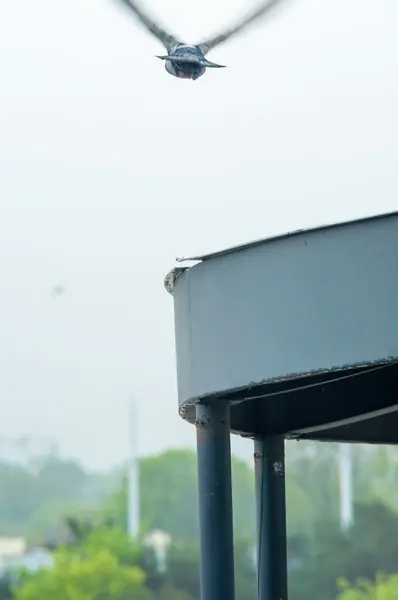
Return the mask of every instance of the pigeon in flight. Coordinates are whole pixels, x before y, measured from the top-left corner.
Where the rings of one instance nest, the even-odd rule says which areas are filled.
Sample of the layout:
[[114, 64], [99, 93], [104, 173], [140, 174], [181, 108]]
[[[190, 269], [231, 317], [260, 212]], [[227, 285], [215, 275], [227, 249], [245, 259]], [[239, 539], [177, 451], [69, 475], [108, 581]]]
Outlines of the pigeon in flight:
[[51, 291], [51, 296], [54, 297], [58, 297], [64, 295], [66, 291], [65, 287], [62, 285], [57, 285], [53, 287]]
[[136, 0], [118, 0], [119, 3], [123, 3], [131, 12], [147, 29], [152, 34], [160, 40], [167, 50], [167, 55], [156, 56], [165, 62], [165, 67], [167, 72], [172, 75], [179, 78], [196, 80], [204, 74], [207, 68], [223, 68], [224, 66], [209, 61], [205, 58], [207, 53], [217, 46], [243, 30], [247, 26], [269, 12], [285, 0], [263, 0], [260, 6], [247, 15], [239, 22], [234, 26], [224, 32], [196, 45], [188, 45], [180, 41], [153, 21], [137, 3]]

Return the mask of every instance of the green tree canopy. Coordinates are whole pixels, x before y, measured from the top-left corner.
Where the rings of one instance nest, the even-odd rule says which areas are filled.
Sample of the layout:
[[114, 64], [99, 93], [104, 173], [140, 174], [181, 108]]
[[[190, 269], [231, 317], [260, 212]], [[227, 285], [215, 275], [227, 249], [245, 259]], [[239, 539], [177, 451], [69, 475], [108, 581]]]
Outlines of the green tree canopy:
[[83, 557], [88, 557], [97, 555], [102, 549], [106, 549], [116, 559], [118, 563], [124, 566], [129, 566], [136, 565], [139, 559], [141, 552], [140, 546], [131, 539], [122, 529], [118, 527], [99, 526], [87, 531], [87, 535], [78, 540], [73, 547], [73, 553]]
[[[127, 505], [126, 482], [122, 475], [127, 471], [120, 467], [104, 474], [90, 472], [75, 461], [54, 456], [44, 456], [24, 466], [10, 463], [0, 463], [0, 535], [25, 535], [31, 543], [39, 543], [48, 537], [49, 530], [54, 531], [53, 525], [68, 514], [99, 522], [104, 517], [113, 519], [123, 529], [127, 524]], [[314, 541], [318, 534], [318, 523], [328, 521], [332, 527], [338, 528], [339, 506], [339, 482], [336, 444], [304, 442], [288, 442], [286, 446], [287, 458], [286, 476], [288, 533], [290, 538], [306, 537]], [[143, 531], [163, 528], [177, 540], [187, 540], [198, 537], [196, 456], [194, 450], [171, 450], [157, 455], [144, 457], [140, 461], [141, 514]], [[367, 504], [378, 500], [397, 512], [398, 450], [394, 448], [374, 448], [354, 446], [354, 496]], [[232, 465], [235, 537], [254, 540], [255, 522], [253, 469], [249, 462], [234, 458]]]
[[[140, 495], [141, 517], [144, 530], [160, 529], [166, 531], [175, 539], [186, 540], [198, 537], [197, 480], [196, 453], [191, 450], [171, 450], [161, 454], [143, 458], [140, 462]], [[235, 536], [253, 539], [255, 528], [254, 482], [253, 471], [245, 461], [234, 458], [232, 462], [234, 517]], [[123, 478], [118, 489], [110, 495], [104, 506], [104, 515], [125, 528], [127, 524], [127, 480]]]
[[[313, 541], [302, 537], [297, 556], [298, 566], [290, 571], [290, 587], [293, 597], [300, 599], [311, 598], [316, 589], [316, 600], [335, 600], [338, 593], [338, 581], [343, 578], [352, 585], [360, 579], [375, 580], [378, 573], [392, 575], [398, 572], [397, 560], [398, 550], [398, 515], [380, 503], [355, 505], [356, 520], [350, 532], [343, 533], [332, 523], [325, 521], [318, 524]], [[377, 596], [371, 600], [378, 600]]]
[[354, 586], [350, 586], [346, 581], [342, 581], [340, 584], [341, 591], [337, 600], [396, 600], [398, 597], [398, 575], [394, 575], [389, 577], [379, 575], [374, 582], [364, 579], [358, 580]]
[[98, 508], [108, 494], [114, 483], [113, 477], [90, 473], [75, 461], [49, 456], [36, 460], [34, 466], [0, 462], [0, 535], [24, 535], [32, 542], [38, 542], [43, 539], [49, 526], [67, 513], [82, 514], [90, 514]]
[[72, 554], [66, 551], [58, 551], [55, 556], [55, 564], [53, 569], [43, 569], [35, 573], [25, 574], [22, 584], [15, 588], [13, 596], [14, 600], [134, 600], [150, 600], [151, 594], [145, 586], [145, 575], [142, 570], [135, 566], [121, 566], [113, 555], [108, 550], [104, 549], [85, 558], [77, 558]]

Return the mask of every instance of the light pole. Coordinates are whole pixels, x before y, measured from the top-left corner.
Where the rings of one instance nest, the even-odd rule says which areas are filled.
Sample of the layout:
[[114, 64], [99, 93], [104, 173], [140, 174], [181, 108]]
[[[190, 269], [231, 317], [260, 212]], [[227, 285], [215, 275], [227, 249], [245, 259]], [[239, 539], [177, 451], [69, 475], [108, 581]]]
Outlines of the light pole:
[[339, 443], [339, 474], [340, 496], [340, 529], [345, 532], [349, 530], [353, 523], [353, 484], [352, 461], [352, 444]]
[[140, 526], [139, 484], [138, 440], [138, 412], [136, 404], [133, 398], [130, 404], [129, 409], [129, 417], [128, 421], [129, 427], [129, 451], [128, 474], [127, 510], [128, 530], [129, 535], [133, 538], [137, 538], [139, 534]]

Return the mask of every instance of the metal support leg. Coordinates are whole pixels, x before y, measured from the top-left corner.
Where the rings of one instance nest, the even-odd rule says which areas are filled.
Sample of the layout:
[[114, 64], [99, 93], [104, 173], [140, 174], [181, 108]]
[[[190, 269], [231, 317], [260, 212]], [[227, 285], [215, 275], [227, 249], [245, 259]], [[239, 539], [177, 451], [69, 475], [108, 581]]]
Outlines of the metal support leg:
[[211, 405], [199, 404], [196, 408], [197, 445], [200, 540], [201, 546], [201, 600], [234, 600], [234, 569], [231, 468], [229, 404], [220, 400]]
[[258, 600], [287, 600], [287, 563], [286, 540], [286, 512], [285, 487], [284, 438], [279, 436], [255, 440], [255, 474], [257, 517], [257, 552], [258, 574]]

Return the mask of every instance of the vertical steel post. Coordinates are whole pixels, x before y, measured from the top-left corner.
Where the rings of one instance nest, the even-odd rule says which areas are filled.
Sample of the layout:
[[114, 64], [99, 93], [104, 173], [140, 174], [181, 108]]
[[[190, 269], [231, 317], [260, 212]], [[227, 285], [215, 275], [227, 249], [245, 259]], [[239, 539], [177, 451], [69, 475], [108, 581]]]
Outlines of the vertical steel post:
[[197, 404], [196, 409], [198, 485], [200, 537], [201, 551], [201, 600], [234, 600], [235, 593], [234, 586], [233, 522], [232, 509], [230, 430], [229, 404], [221, 399], [213, 404]]
[[283, 436], [273, 436], [255, 440], [255, 475], [257, 518], [257, 553], [258, 575], [258, 600], [287, 600], [287, 576], [286, 519], [285, 479], [284, 440]]

